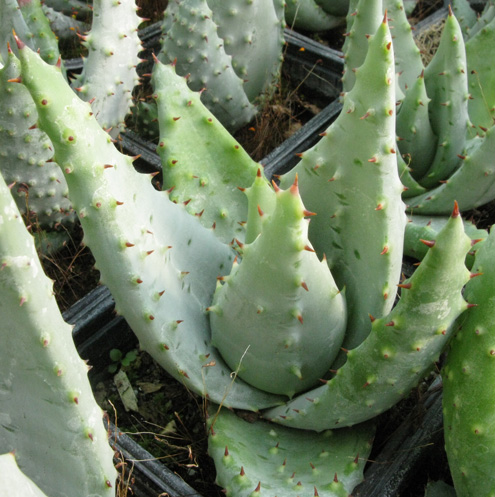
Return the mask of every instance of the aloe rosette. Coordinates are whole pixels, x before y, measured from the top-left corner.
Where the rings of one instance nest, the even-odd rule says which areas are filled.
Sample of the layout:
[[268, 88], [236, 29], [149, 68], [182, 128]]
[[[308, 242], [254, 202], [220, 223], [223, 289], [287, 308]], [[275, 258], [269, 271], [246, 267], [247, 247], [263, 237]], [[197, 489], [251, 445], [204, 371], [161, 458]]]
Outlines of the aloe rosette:
[[284, 4], [279, 0], [243, 2], [237, 0], [228, 3], [214, 0], [193, 0], [181, 1], [173, 0], [167, 5], [162, 28], [163, 35], [161, 49], [158, 58], [163, 62], [176, 62], [176, 71], [183, 76], [188, 75], [188, 85], [195, 91], [203, 90], [202, 100], [229, 131], [234, 131], [251, 120], [264, 99], [273, 92], [280, 77], [283, 45]]
[[[422, 97], [415, 99], [428, 108], [428, 114], [432, 135], [428, 129], [425, 111], [417, 106], [417, 113], [422, 113], [422, 118], [417, 114], [415, 123], [400, 126], [404, 136], [406, 161], [410, 158], [411, 173], [417, 183], [426, 189], [423, 193], [411, 191], [405, 195], [411, 212], [426, 215], [446, 215], [453, 200], [457, 200], [462, 211], [472, 209], [488, 202], [494, 198], [494, 184], [491, 158], [494, 150], [492, 125], [482, 118], [478, 107], [491, 106], [483, 93], [490, 89], [489, 79], [472, 83], [478, 68], [485, 78], [490, 78], [491, 71], [483, 71], [475, 54], [480, 53], [482, 46], [492, 46], [494, 39], [486, 29], [480, 34], [480, 38], [464, 41], [461, 26], [451, 10], [447, 18], [438, 50], [424, 72], [424, 80], [426, 99]], [[421, 132], [423, 150], [433, 154], [428, 168], [424, 169], [425, 161], [415, 160], [416, 150], [420, 149], [420, 142], [415, 146], [411, 146], [411, 141], [419, 137]], [[399, 119], [410, 120], [412, 115], [399, 111]], [[406, 92], [405, 102], [409, 99]], [[476, 87], [482, 90], [475, 92]]]
[[[397, 161], [401, 180], [406, 189], [402, 195], [410, 214], [448, 216], [455, 200], [463, 212], [481, 206], [495, 197], [491, 156], [494, 152], [491, 110], [494, 106], [493, 97], [493, 70], [487, 61], [494, 42], [493, 22], [491, 16], [492, 6], [487, 5], [476, 25], [466, 32], [465, 25], [471, 18], [463, 13], [468, 7], [464, 2], [454, 2], [454, 9], [449, 12], [436, 55], [426, 67], [423, 63], [410, 26], [405, 15], [404, 2], [389, 0], [368, 2], [356, 0], [350, 7], [347, 19], [348, 32], [344, 46], [344, 66], [343, 89], [348, 92], [354, 84], [354, 72], [365, 57], [366, 38], [378, 27], [380, 12], [386, 11], [394, 30], [393, 46], [396, 55], [397, 101]], [[461, 23], [456, 19], [455, 12], [461, 14]]]
[[[64, 172], [73, 203], [102, 276], [115, 298], [117, 310], [129, 321], [141, 344], [167, 371], [193, 391], [206, 396], [213, 406], [209, 430], [211, 452], [219, 469], [218, 482], [236, 495], [300, 495], [303, 487], [318, 495], [348, 495], [362, 476], [362, 464], [368, 453], [374, 424], [362, 424], [399, 401], [428, 373], [450, 337], [453, 321], [468, 307], [460, 292], [470, 275], [463, 262], [472, 245], [456, 209], [410, 280], [400, 282], [400, 266], [406, 217], [397, 165], [395, 118], [396, 89], [394, 51], [386, 18], [370, 38], [367, 57], [356, 73], [356, 83], [344, 97], [344, 110], [315, 147], [304, 153], [296, 170], [281, 178], [281, 190], [270, 185], [259, 166], [246, 158], [240, 146], [222, 132], [220, 124], [172, 68], [156, 62], [154, 80], [166, 73], [167, 90], [156, 89], [160, 126], [164, 131], [158, 147], [163, 160], [167, 191], [156, 191], [147, 176], [138, 174], [132, 167], [132, 159], [120, 153], [95, 119], [90, 106], [71, 91], [61, 74], [20, 43], [21, 81], [30, 92], [39, 112], [39, 125], [52, 139], [56, 160]], [[339, 369], [332, 379], [329, 374], [334, 365], [312, 364], [309, 334], [319, 333], [328, 342], [325, 331], [306, 331], [334, 327], [338, 332], [325, 357], [339, 352], [341, 331], [345, 327], [344, 347], [350, 352], [338, 359]], [[263, 337], [277, 352], [267, 374], [256, 375], [256, 354], [249, 358], [249, 348], [262, 343]], [[261, 421], [251, 428], [233, 414], [219, 409], [215, 405], [255, 411], [278, 424]], [[311, 444], [322, 454], [331, 454], [341, 444], [340, 462], [320, 468]], [[241, 330], [234, 343], [246, 339], [231, 359], [222, 348], [235, 326]], [[281, 387], [275, 392], [265, 391], [262, 376], [280, 377]], [[226, 165], [239, 161], [246, 165], [241, 185]], [[266, 433], [274, 446], [253, 447], [255, 438]], [[297, 475], [273, 482], [269, 476], [285, 470]], [[322, 295], [316, 311], [311, 311], [313, 291]], [[225, 162], [217, 170], [205, 167], [219, 157]], [[360, 335], [352, 332], [350, 345], [345, 345], [357, 322], [364, 324]], [[401, 289], [400, 303], [392, 307], [398, 284]], [[346, 320], [344, 307], [359, 317]], [[296, 428], [315, 432], [306, 439]], [[316, 314], [328, 312], [322, 323]], [[239, 431], [246, 434], [239, 445]], [[287, 452], [287, 464], [280, 456]]]

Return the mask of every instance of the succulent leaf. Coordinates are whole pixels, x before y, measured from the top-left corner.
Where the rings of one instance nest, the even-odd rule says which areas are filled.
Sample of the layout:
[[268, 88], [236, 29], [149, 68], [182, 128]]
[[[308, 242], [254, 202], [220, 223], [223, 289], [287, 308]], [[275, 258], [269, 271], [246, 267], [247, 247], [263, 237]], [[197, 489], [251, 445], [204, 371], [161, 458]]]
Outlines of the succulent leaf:
[[315, 0], [317, 4], [321, 6], [326, 12], [332, 15], [340, 16], [344, 16], [348, 13], [349, 5], [349, 0]]
[[170, 196], [173, 201], [187, 203], [187, 210], [192, 214], [201, 213], [200, 222], [208, 228], [214, 227], [215, 234], [225, 243], [230, 243], [234, 237], [244, 242], [247, 216], [247, 200], [244, 194], [239, 188], [247, 188], [252, 185], [260, 167], [244, 150], [200, 100], [200, 93], [192, 91], [187, 84], [186, 79], [177, 75], [173, 65], [164, 64], [157, 61], [154, 67], [152, 80], [155, 92], [160, 130], [160, 140], [157, 149], [162, 161], [164, 189], [172, 189]]
[[264, 217], [259, 212], [269, 215], [275, 210], [276, 200], [276, 195], [274, 189], [268, 184], [260, 167], [257, 175], [252, 185], [248, 188], [244, 189], [244, 193], [248, 200], [248, 214], [246, 228], [246, 234], [245, 243], [252, 243], [260, 233]]
[[362, 473], [365, 462], [370, 452], [374, 429], [373, 423], [362, 424], [350, 430], [342, 429], [318, 433], [294, 430], [262, 421], [250, 423], [225, 409], [218, 410], [210, 409], [209, 426], [209, 453], [214, 460], [217, 473], [217, 483], [226, 489], [226, 496], [245, 497], [263, 496], [272, 497], [279, 496], [318, 495], [322, 497], [347, 497], [363, 478]]
[[16, 45], [14, 41], [13, 32], [26, 44], [34, 50], [36, 50], [31, 31], [30, 31], [24, 18], [23, 17], [18, 5], [17, 0], [0, 0], [0, 19], [2, 20], [0, 30], [0, 62], [7, 60], [8, 46], [11, 45], [14, 49]]
[[40, 56], [48, 63], [52, 65], [59, 63], [61, 64], [60, 57], [60, 53], [58, 45], [58, 41], [50, 26], [49, 21], [44, 12], [40, 0], [17, 0], [19, 5], [20, 11], [32, 35], [35, 46], [40, 50]]
[[[467, 40], [465, 45], [467, 61], [469, 90], [471, 97], [469, 101], [469, 114], [472, 121], [475, 125], [483, 127], [489, 127], [493, 126], [495, 114], [495, 69], [491, 63], [491, 55], [493, 51], [495, 36], [495, 16], [490, 22]], [[492, 7], [495, 15], [495, 6]]]
[[0, 177], [0, 343], [0, 453], [15, 451], [19, 466], [50, 497], [80, 496], [97, 495], [101, 497], [114, 495], [117, 474], [113, 465], [113, 451], [108, 444], [107, 433], [103, 425], [103, 413], [94, 399], [87, 375], [88, 368], [79, 356], [72, 340], [72, 329], [63, 319], [53, 295], [52, 282], [44, 274], [34, 246], [34, 240], [27, 230], [5, 182]]
[[286, 0], [286, 6], [285, 17], [288, 27], [298, 29], [314, 32], [325, 31], [341, 25], [344, 21], [343, 17], [327, 13], [315, 0]]
[[354, 71], [363, 64], [368, 53], [369, 41], [369, 37], [374, 35], [382, 22], [384, 14], [383, 11], [382, 0], [355, 0], [350, 6], [349, 14], [347, 18], [347, 30], [346, 37], [343, 49], [344, 55], [344, 68], [342, 81], [343, 87], [343, 92], [348, 92], [353, 88], [356, 78]]
[[451, 2], [452, 10], [458, 21], [465, 36], [468, 36], [469, 31], [476, 22], [477, 18], [476, 13], [472, 8], [470, 4], [469, 0], [452, 0]]
[[[437, 148], [438, 140], [431, 127], [428, 108], [430, 100], [427, 94], [424, 82], [424, 77], [421, 73], [420, 75], [409, 88], [406, 92], [397, 115], [397, 125], [398, 146], [400, 151], [410, 170], [411, 176], [417, 180], [421, 179], [426, 173], [433, 160]], [[404, 193], [404, 198], [421, 193], [411, 190]]]
[[104, 129], [113, 128], [112, 136], [116, 136], [123, 128], [125, 118], [129, 112], [132, 104], [132, 91], [139, 81], [137, 74], [136, 67], [140, 60], [138, 55], [141, 50], [141, 44], [137, 31], [141, 19], [137, 16], [135, 0], [121, 0], [117, 1], [101, 0], [95, 0], [93, 4], [93, 20], [90, 32], [85, 36], [84, 44], [88, 50], [88, 56], [84, 61], [83, 72], [72, 83], [72, 87], [76, 89], [84, 101], [90, 101], [95, 115], [98, 121]]
[[9, 497], [47, 497], [46, 494], [41, 491], [19, 468], [16, 462], [14, 453], [10, 452], [2, 455], [0, 455], [0, 473], [2, 476], [2, 487], [3, 489]]
[[389, 20], [390, 28], [393, 34], [396, 73], [399, 75], [398, 80], [402, 92], [406, 92], [407, 88], [411, 87], [424, 69], [419, 49], [415, 42], [412, 29], [408, 19], [404, 0], [383, 0], [383, 9], [386, 13]]
[[495, 461], [495, 401], [493, 393], [493, 379], [495, 375], [495, 353], [494, 344], [495, 330], [493, 319], [495, 308], [495, 274], [493, 262], [495, 251], [495, 231], [492, 230], [482, 246], [477, 252], [472, 271], [475, 276], [466, 284], [465, 297], [472, 306], [460, 317], [456, 334], [452, 340], [442, 375], [443, 379], [443, 401], [445, 445], [455, 489], [459, 497], [475, 495], [495, 495], [495, 482], [493, 478], [493, 468]]
[[[414, 258], [421, 261], [428, 252], [428, 246], [423, 242], [424, 240], [435, 241], [439, 233], [448, 221], [448, 216], [437, 216], [409, 215], [406, 227], [404, 241], [404, 255]], [[475, 224], [467, 220], [463, 220], [465, 233], [472, 239], [472, 250], [469, 251], [466, 258], [466, 266], [470, 269], [473, 265], [475, 253], [482, 245], [488, 234], [487, 230], [483, 229], [478, 229]]]
[[408, 211], [415, 214], [430, 215], [447, 215], [449, 211], [449, 203], [457, 201], [462, 212], [482, 205], [494, 199], [495, 195], [495, 165], [493, 161], [495, 150], [495, 128], [491, 127], [484, 137], [476, 137], [468, 141], [466, 145], [465, 155], [458, 158], [461, 164], [455, 172], [438, 186], [422, 194], [415, 196], [406, 199], [408, 204]]

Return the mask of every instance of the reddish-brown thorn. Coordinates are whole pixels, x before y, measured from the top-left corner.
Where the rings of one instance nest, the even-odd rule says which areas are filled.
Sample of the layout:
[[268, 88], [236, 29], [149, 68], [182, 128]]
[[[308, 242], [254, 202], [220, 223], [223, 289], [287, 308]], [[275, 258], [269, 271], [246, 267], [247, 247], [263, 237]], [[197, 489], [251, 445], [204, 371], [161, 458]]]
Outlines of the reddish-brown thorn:
[[294, 195], [298, 195], [298, 174], [296, 173], [293, 184], [292, 184], [290, 188], [290, 192]]
[[454, 201], [454, 208], [451, 217], [455, 218], [459, 217], [460, 213], [459, 211], [459, 207], [457, 201]]
[[420, 241], [428, 247], [430, 248], [434, 246], [435, 245], [435, 241], [433, 240], [428, 240], [420, 239]]

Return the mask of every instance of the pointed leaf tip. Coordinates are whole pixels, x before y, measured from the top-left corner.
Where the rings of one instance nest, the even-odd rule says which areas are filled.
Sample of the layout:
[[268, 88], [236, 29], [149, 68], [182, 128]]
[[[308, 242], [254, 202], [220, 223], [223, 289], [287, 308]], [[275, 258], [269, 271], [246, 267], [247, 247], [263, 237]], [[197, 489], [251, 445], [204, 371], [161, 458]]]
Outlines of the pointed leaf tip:
[[427, 240], [421, 239], [419, 240], [428, 247], [430, 248], [434, 246], [435, 245], [435, 241], [431, 240]]
[[296, 173], [293, 184], [292, 185], [290, 188], [290, 192], [294, 195], [297, 196], [298, 194], [298, 174]]
[[451, 217], [456, 218], [457, 216], [458, 218], [460, 214], [459, 211], [459, 207], [457, 201], [454, 201], [454, 208]]
[[22, 50], [25, 46], [24, 42], [18, 37], [14, 29], [13, 32], [13, 36], [19, 49]]

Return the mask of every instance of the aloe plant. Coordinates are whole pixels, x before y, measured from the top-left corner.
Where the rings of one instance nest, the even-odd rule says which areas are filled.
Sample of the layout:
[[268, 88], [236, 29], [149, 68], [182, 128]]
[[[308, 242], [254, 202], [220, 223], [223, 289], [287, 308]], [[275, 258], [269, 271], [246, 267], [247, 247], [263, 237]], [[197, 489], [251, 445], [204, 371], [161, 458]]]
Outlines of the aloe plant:
[[452, 11], [448, 15], [437, 52], [431, 62], [425, 67], [415, 44], [412, 31], [407, 20], [402, 2], [388, 1], [365, 2], [356, 0], [348, 15], [348, 36], [344, 45], [344, 67], [343, 88], [345, 93], [353, 87], [355, 70], [362, 64], [366, 51], [366, 39], [378, 26], [381, 14], [385, 8], [395, 31], [393, 41], [396, 58], [398, 112], [396, 125], [398, 154], [397, 159], [401, 180], [406, 188], [402, 198], [408, 205], [408, 214], [433, 215], [449, 215], [453, 201], [457, 201], [462, 212], [484, 205], [495, 198], [491, 157], [494, 153], [493, 122], [489, 112], [493, 105], [491, 92], [493, 70], [486, 61], [495, 39], [489, 22], [467, 36]]
[[[177, 75], [179, 65], [155, 61], [152, 80], [161, 137], [157, 148], [163, 163], [164, 191], [155, 190], [148, 177], [135, 173], [131, 158], [121, 154], [96, 118], [94, 109], [70, 88], [60, 70], [43, 62], [23, 41], [15, 41], [20, 61], [8, 52], [4, 84], [8, 94], [31, 94], [39, 125], [55, 152], [52, 164], [58, 164], [68, 184], [70, 201], [78, 215], [104, 282], [145, 350], [176, 379], [209, 400], [209, 447], [217, 469], [217, 482], [231, 495], [348, 495], [360, 480], [375, 428], [373, 418], [403, 399], [431, 369], [452, 336], [458, 318], [485, 320], [493, 294], [490, 274], [486, 267], [492, 244], [486, 232], [463, 223], [459, 210], [488, 201], [492, 196], [493, 127], [474, 132], [466, 93], [469, 83], [463, 32], [452, 11], [448, 17], [440, 49], [428, 68], [420, 67], [400, 1], [383, 19], [384, 2], [361, 0], [352, 4], [353, 20], [346, 48], [346, 86], [341, 113], [313, 148], [303, 153], [299, 164], [274, 185], [201, 101], [203, 93], [191, 91], [189, 78]], [[405, 233], [414, 234], [415, 252], [423, 260], [409, 280], [400, 280]], [[482, 436], [484, 420], [451, 408], [453, 426], [481, 425], [474, 437]], [[467, 359], [452, 352], [444, 378], [457, 377]], [[5, 121], [29, 122], [24, 136], [31, 136], [34, 111], [20, 116], [5, 107]], [[0, 236], [0, 241], [14, 244], [21, 255], [25, 232]], [[251, 425], [230, 410], [254, 410], [260, 419]], [[18, 437], [6, 428], [4, 453], [13, 449]], [[472, 272], [488, 274], [474, 279], [466, 267], [473, 264], [473, 242], [480, 240]], [[468, 300], [481, 302], [479, 316], [461, 296], [466, 283]], [[414, 213], [423, 212], [428, 216], [407, 222], [405, 200]], [[466, 473], [466, 460], [453, 459], [453, 473]], [[10, 319], [19, 322], [28, 303], [21, 293], [20, 317]], [[452, 215], [430, 223], [431, 213], [448, 213]], [[413, 58], [412, 72], [395, 76]], [[4, 187], [1, 200], [10, 206], [10, 195]], [[4, 286], [6, 293], [16, 287], [11, 277]], [[198, 23], [211, 21], [197, 10]], [[0, 311], [7, 316], [17, 306], [11, 305]], [[8, 274], [9, 263], [3, 263], [0, 276]], [[410, 172], [400, 153], [410, 160]], [[388, 28], [393, 21], [395, 39]], [[82, 469], [99, 476], [100, 471]]]
[[[68, 182], [70, 199], [76, 210], [103, 279], [115, 298], [117, 310], [125, 316], [142, 345], [167, 371], [193, 391], [208, 397], [212, 407], [209, 429], [211, 452], [217, 463], [219, 484], [238, 496], [264, 493], [298, 495], [308, 487], [319, 495], [348, 495], [361, 478], [373, 431], [372, 418], [401, 400], [428, 373], [451, 336], [454, 321], [468, 306], [460, 293], [471, 275], [463, 262], [472, 245], [456, 207], [410, 280], [401, 281], [402, 248], [406, 219], [398, 170], [395, 125], [396, 94], [394, 49], [387, 20], [383, 19], [372, 37], [364, 64], [356, 72], [356, 82], [344, 97], [344, 110], [313, 148], [304, 153], [296, 169], [281, 178], [280, 187], [274, 187], [194, 93], [172, 67], [156, 61], [153, 76], [160, 128], [164, 131], [158, 146], [170, 187], [159, 193], [147, 177], [133, 171], [132, 159], [120, 153], [95, 119], [91, 107], [70, 90], [62, 75], [20, 42], [21, 82], [29, 90], [38, 109], [39, 125], [52, 140], [56, 158]], [[267, 420], [251, 427], [219, 406], [257, 411]], [[302, 345], [307, 333], [321, 337], [318, 347], [329, 361], [315, 360], [312, 339]], [[271, 348], [273, 360], [256, 361], [263, 343]], [[266, 432], [267, 446], [253, 447], [254, 439]], [[325, 455], [335, 451], [339, 461], [326, 466]], [[267, 387], [266, 376], [279, 378], [274, 388]], [[227, 357], [228, 340], [240, 347]], [[315, 431], [311, 437], [302, 436], [298, 428]], [[402, 295], [397, 306], [392, 307], [398, 287]], [[332, 361], [343, 345], [348, 353]], [[271, 475], [289, 473], [276, 482]], [[235, 327], [242, 333], [231, 337]], [[321, 304], [312, 295], [321, 294]], [[328, 317], [317, 317], [324, 309]]]
[[172, 0], [166, 8], [162, 29], [163, 34], [161, 49], [158, 58], [163, 62], [175, 62], [178, 74], [188, 77], [188, 83], [193, 90], [205, 90], [202, 95], [203, 102], [230, 131], [234, 131], [251, 120], [265, 97], [272, 94], [279, 79], [282, 60], [284, 3], [279, 0], [243, 2], [239, 1], [224, 2], [216, 0], [190, 0], [184, 1]]

